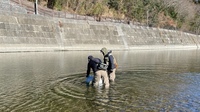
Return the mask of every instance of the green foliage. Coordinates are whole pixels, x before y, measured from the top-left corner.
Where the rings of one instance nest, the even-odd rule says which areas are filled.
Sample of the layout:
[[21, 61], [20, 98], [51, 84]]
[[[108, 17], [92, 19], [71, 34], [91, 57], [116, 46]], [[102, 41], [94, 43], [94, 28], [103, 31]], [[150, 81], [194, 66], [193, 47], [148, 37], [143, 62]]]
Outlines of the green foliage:
[[196, 33], [196, 34], [200, 34], [200, 16], [196, 16], [190, 23], [190, 27], [191, 25], [190, 30], [192, 31]]
[[174, 7], [170, 7], [165, 10], [165, 14], [168, 15], [175, 20], [177, 19], [177, 14], [179, 13], [175, 12], [175, 8]]
[[93, 9], [92, 14], [98, 16], [102, 15], [104, 11], [104, 9], [102, 5], [103, 4], [98, 3], [96, 4], [95, 4]]
[[119, 10], [119, 0], [109, 0], [108, 3], [109, 8], [111, 8], [112, 10], [112, 8], [116, 10]]
[[55, 5], [56, 9], [60, 11], [62, 10], [63, 4], [63, 0], [56, 0]]

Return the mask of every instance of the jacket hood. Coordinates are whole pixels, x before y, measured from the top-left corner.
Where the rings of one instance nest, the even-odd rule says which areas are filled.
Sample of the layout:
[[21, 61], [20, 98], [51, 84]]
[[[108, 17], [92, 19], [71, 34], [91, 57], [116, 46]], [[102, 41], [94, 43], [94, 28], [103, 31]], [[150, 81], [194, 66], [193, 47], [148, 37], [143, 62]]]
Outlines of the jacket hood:
[[103, 47], [100, 51], [104, 54], [102, 55], [106, 55], [108, 53], [107, 48]]
[[93, 57], [94, 56], [90, 55], [89, 54], [88, 59], [92, 60], [90, 59], [93, 59]]

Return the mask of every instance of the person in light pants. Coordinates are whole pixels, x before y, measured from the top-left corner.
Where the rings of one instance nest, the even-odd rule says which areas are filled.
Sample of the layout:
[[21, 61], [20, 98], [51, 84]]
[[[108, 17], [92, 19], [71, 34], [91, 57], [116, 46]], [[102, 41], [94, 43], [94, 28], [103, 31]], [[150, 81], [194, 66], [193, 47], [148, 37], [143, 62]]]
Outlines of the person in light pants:
[[91, 68], [93, 71], [94, 77], [93, 84], [95, 87], [99, 86], [99, 82], [102, 76], [105, 86], [105, 88], [109, 88], [109, 84], [110, 86], [109, 81], [109, 80], [106, 70], [102, 70], [98, 69], [98, 63], [101, 63], [101, 60], [98, 58], [94, 58], [94, 57], [90, 55], [89, 57], [88, 55], [88, 62], [87, 69], [87, 73], [86, 77], [88, 77], [90, 73]]
[[112, 51], [110, 51], [108, 52], [107, 48], [104, 47], [99, 51], [103, 54], [104, 58], [104, 63], [108, 65], [107, 72], [108, 72], [109, 80], [112, 82], [114, 82], [115, 78], [116, 78], [116, 74], [115, 74], [117, 66], [118, 66], [117, 62], [115, 58], [112, 54]]

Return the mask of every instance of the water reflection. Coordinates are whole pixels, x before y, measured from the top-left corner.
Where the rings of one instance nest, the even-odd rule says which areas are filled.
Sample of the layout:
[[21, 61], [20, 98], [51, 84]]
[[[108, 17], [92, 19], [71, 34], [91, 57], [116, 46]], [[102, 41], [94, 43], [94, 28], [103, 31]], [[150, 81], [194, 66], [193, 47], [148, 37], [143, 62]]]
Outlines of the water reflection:
[[119, 68], [116, 73], [117, 75], [115, 83], [112, 83], [109, 89], [88, 87], [84, 84], [87, 61], [87, 56], [92, 54], [96, 57], [103, 58], [101, 54], [97, 51], [59, 52], [39, 53], [2, 53], [0, 56], [0, 102], [0, 111], [10, 112], [11, 111], [17, 112], [40, 111], [38, 112], [57, 111], [62, 112], [66, 111], [75, 112], [80, 111], [84, 112], [103, 111], [101, 112], [110, 111], [108, 112], [117, 111], [124, 112], [131, 111], [190, 111], [195, 112], [200, 111], [200, 93], [199, 87], [200, 83], [200, 62], [199, 58], [200, 54], [199, 50], [186, 50], [184, 51], [114, 51], [113, 53], [117, 59], [119, 66]]

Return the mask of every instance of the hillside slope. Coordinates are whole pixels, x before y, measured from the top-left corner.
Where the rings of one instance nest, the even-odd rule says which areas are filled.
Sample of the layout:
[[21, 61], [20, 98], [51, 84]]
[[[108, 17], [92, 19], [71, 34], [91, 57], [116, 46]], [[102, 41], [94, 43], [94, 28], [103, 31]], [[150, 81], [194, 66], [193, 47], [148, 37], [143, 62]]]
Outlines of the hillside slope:
[[[169, 29], [174, 29], [192, 33], [196, 34], [200, 34], [200, 5], [199, 3], [194, 1], [195, 0], [183, 0], [179, 1], [175, 0], [143, 0], [145, 1], [137, 0], [83, 0], [38, 0], [39, 5], [43, 8], [46, 12], [49, 11], [49, 15], [52, 13], [48, 10], [51, 9], [54, 11], [61, 11], [73, 14], [78, 14], [78, 15], [95, 17], [96, 21], [101, 21], [109, 18], [117, 20], [135, 23], [139, 23], [143, 25], [148, 25], [148, 26], [164, 28]], [[27, 2], [27, 0], [23, 0], [23, 4]], [[33, 2], [36, 0], [30, 0], [29, 1]], [[13, 1], [20, 1], [18, 0], [10, 0]]]

